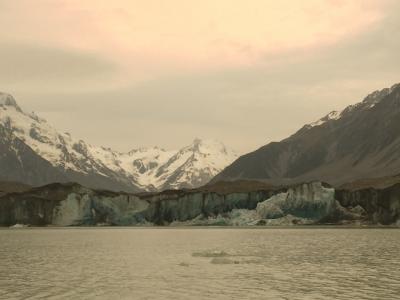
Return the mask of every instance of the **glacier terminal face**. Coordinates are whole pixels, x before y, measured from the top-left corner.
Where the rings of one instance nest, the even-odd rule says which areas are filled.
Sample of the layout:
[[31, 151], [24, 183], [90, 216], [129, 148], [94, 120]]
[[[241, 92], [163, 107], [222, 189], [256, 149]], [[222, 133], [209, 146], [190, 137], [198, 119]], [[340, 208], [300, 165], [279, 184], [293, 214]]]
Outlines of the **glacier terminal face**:
[[[254, 209], [233, 209], [228, 212], [206, 217], [204, 215], [183, 223], [185, 225], [218, 225], [241, 226], [264, 225], [274, 225], [315, 224], [320, 222], [329, 217], [334, 216], [341, 212], [344, 208], [335, 200], [335, 190], [329, 187], [325, 187], [321, 182], [312, 182], [290, 187], [284, 191], [273, 195], [265, 200], [258, 202]], [[179, 225], [179, 222], [175, 222], [174, 225]]]
[[335, 198], [335, 190], [332, 188], [326, 188], [319, 182], [312, 182], [314, 183], [302, 184], [292, 188], [289, 188], [287, 192], [275, 195], [265, 201], [258, 204], [256, 210], [259, 216], [263, 219], [275, 219], [290, 215], [297, 217], [309, 219], [321, 219], [332, 213], [334, 211], [336, 203]]
[[120, 226], [150, 226], [154, 225], [165, 226], [197, 225], [232, 226], [253, 226], [331, 224], [372, 224], [395, 225], [400, 221], [400, 185], [396, 184], [382, 189], [371, 188], [356, 190], [342, 189], [336, 190], [318, 182], [312, 182], [287, 187], [267, 188], [250, 191], [241, 191], [223, 192], [198, 189], [190, 190], [171, 190], [159, 193], [132, 194], [90, 189], [76, 184], [56, 184], [15, 192], [11, 192], [0, 195], [0, 226], [11, 226], [18, 224], [41, 226], [49, 225], [62, 226], [101, 225]]

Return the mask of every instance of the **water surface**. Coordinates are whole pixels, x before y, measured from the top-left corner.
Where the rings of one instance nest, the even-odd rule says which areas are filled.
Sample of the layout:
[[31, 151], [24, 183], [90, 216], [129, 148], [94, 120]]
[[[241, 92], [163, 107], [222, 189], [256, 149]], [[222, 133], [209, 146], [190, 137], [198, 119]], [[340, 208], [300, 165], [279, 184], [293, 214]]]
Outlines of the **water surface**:
[[208, 299], [400, 299], [400, 229], [350, 229], [334, 228], [254, 229], [198, 228], [32, 228], [26, 229], [0, 229], [0, 299]]

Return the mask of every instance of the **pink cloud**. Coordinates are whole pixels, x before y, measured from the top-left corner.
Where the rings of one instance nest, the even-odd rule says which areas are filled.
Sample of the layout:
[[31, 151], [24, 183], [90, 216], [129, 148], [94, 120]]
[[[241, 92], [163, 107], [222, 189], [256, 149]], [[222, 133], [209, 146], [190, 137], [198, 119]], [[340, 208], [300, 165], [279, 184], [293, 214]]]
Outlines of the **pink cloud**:
[[383, 17], [391, 2], [387, 1], [337, 0], [324, 0], [294, 1], [290, 0], [274, 1], [257, 0], [249, 1], [214, 0], [194, 1], [181, 0], [115, 1], [96, 0], [90, 1], [57, 1], [39, 0], [34, 2], [30, 1], [9, 1], [0, 15], [0, 37], [14, 39], [58, 47], [73, 48], [85, 51], [92, 51], [114, 59], [125, 72], [139, 77], [146, 73], [156, 74], [178, 70], [194, 70], [198, 69], [257, 64], [262, 57], [299, 49], [316, 48], [335, 44], [350, 36], [355, 36], [377, 23]]

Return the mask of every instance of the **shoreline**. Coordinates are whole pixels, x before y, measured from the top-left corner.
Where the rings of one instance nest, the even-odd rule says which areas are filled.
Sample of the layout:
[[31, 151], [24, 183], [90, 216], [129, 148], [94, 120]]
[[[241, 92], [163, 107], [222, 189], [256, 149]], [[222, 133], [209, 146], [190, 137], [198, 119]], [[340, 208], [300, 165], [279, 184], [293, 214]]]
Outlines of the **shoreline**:
[[400, 229], [400, 226], [392, 225], [337, 225], [334, 224], [330, 225], [283, 225], [261, 226], [212, 226], [214, 225], [206, 226], [157, 226], [159, 225], [151, 226], [93, 226], [89, 225], [81, 226], [56, 226], [52, 225], [48, 226], [28, 226], [20, 227], [4, 226], [0, 226], [0, 230], [5, 230], [48, 229], [166, 229], [164, 230], [173, 229], [199, 229], [197, 230], [206, 229], [234, 229], [232, 230], [241, 229], [252, 229], [256, 230], [273, 229]]

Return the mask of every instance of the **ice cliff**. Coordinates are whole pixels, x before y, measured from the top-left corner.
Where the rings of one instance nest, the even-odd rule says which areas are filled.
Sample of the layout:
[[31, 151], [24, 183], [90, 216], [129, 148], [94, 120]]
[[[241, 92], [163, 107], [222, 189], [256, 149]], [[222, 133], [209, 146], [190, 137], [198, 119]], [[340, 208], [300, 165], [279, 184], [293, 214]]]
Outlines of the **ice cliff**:
[[203, 189], [191, 190], [171, 190], [160, 193], [132, 194], [88, 189], [77, 184], [53, 184], [21, 192], [7, 193], [0, 197], [0, 225], [9, 226], [16, 224], [71, 226], [86, 225], [118, 225], [122, 226], [165, 225], [230, 225], [234, 226], [316, 224], [347, 224], [351, 223], [374, 224], [395, 224], [400, 218], [400, 185], [395, 185], [384, 190], [368, 189], [355, 191], [347, 190], [336, 190], [319, 182], [312, 182], [289, 187], [256, 189], [251, 191], [245, 189], [228, 192], [220, 192]]

